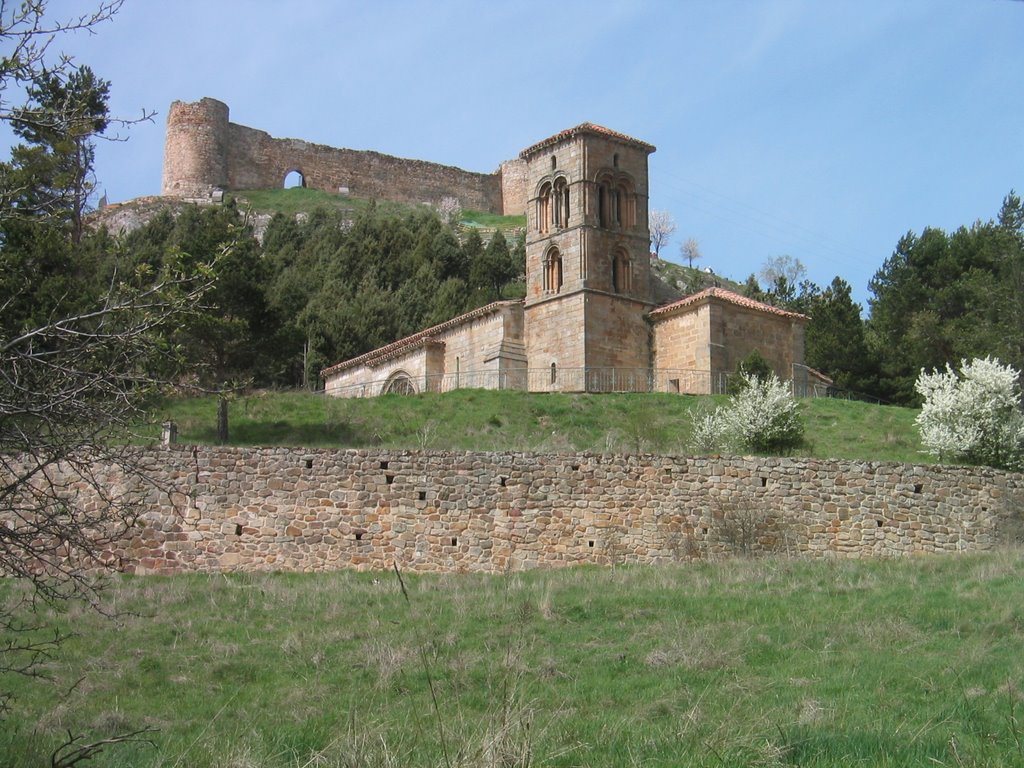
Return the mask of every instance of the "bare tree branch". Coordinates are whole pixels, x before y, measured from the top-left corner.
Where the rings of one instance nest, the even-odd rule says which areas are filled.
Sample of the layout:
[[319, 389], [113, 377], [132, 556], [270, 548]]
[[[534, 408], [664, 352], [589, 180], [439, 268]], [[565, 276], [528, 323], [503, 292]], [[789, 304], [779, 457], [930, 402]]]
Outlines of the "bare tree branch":
[[651, 210], [649, 216], [649, 228], [652, 247], [656, 256], [660, 255], [660, 249], [667, 244], [676, 230], [676, 224], [669, 212], [662, 210]]
[[155, 747], [151, 739], [141, 738], [144, 734], [153, 733], [158, 730], [150, 726], [127, 733], [87, 743], [79, 743], [84, 739], [84, 735], [74, 735], [68, 730], [67, 735], [67, 740], [51, 754], [51, 768], [70, 768], [91, 759], [102, 752], [107, 746], [125, 743], [145, 743]]

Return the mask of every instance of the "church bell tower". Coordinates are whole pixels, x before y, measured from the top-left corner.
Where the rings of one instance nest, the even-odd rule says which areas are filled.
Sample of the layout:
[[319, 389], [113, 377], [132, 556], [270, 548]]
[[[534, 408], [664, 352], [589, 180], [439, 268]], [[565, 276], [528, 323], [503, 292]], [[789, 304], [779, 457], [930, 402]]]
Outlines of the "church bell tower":
[[652, 145], [586, 122], [527, 148], [519, 155], [527, 164], [527, 204], [525, 331], [531, 371], [529, 389], [536, 391], [619, 391], [636, 388], [630, 384], [650, 368], [650, 340], [645, 315], [652, 307], [648, 219], [648, 157], [655, 149]]

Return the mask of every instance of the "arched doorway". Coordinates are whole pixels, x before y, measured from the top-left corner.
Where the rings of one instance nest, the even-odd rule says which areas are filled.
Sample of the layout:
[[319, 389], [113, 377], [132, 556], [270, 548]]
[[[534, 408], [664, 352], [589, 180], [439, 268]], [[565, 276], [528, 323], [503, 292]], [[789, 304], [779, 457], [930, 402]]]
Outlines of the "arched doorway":
[[411, 376], [403, 370], [399, 370], [390, 375], [386, 381], [382, 389], [382, 394], [394, 394], [409, 395], [416, 394], [416, 388]]
[[291, 169], [285, 176], [283, 186], [286, 189], [306, 186], [304, 176], [300, 170], [296, 169]]

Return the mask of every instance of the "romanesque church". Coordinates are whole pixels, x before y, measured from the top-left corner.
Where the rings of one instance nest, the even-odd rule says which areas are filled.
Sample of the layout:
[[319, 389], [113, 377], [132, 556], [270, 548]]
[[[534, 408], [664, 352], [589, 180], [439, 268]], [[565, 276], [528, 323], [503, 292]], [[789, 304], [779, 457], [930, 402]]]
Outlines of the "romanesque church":
[[467, 387], [576, 392], [656, 391], [704, 394], [723, 391], [725, 377], [755, 348], [765, 357], [782, 380], [792, 380], [798, 392], [806, 384], [807, 370], [803, 364], [805, 316], [757, 302], [722, 288], [712, 288], [667, 304], [650, 267], [648, 216], [648, 157], [656, 148], [642, 141], [586, 122], [537, 143], [520, 153], [519, 162], [524, 169], [527, 222], [525, 300], [498, 301], [322, 371], [328, 395], [347, 397], [448, 390]]

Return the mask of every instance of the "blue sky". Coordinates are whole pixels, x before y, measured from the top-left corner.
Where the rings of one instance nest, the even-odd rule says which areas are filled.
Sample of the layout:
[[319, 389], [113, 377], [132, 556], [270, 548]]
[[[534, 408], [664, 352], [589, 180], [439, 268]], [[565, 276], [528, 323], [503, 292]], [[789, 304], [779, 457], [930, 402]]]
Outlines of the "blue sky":
[[[999, 0], [558, 0], [509, 2], [458, 0], [127, 0], [119, 15], [92, 35], [77, 34], [56, 44], [112, 82], [112, 112], [129, 117], [154, 109], [155, 120], [132, 128], [128, 142], [104, 142], [97, 151], [99, 182], [112, 202], [160, 192], [164, 123], [170, 102], [211, 96], [229, 104], [233, 121], [287, 137], [444, 163], [486, 173], [538, 140], [584, 121], [596, 122], [658, 146], [650, 161], [651, 207], [668, 210], [679, 224], [677, 234], [661, 255], [677, 261], [679, 244], [690, 236], [700, 241], [704, 265], [740, 281], [771, 257], [786, 254], [800, 259], [819, 285], [839, 274], [852, 284], [857, 301], [866, 301], [868, 281], [906, 231], [932, 226], [950, 229], [995, 216], [1005, 193], [1024, 184], [1024, 2]], [[50, 15], [69, 15], [90, 4], [80, 0], [50, 0]]]

